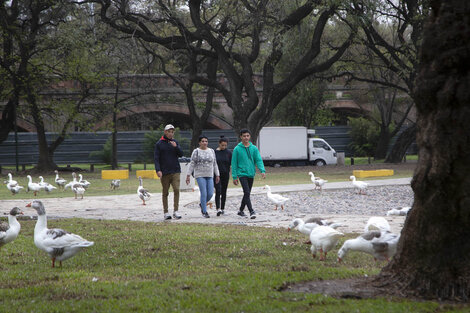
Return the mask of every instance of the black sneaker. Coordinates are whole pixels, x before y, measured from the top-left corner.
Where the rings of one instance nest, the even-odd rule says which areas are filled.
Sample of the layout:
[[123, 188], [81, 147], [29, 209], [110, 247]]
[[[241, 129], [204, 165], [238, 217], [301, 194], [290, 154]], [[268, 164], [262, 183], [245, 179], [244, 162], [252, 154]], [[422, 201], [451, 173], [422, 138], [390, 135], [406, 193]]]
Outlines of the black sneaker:
[[223, 215], [224, 214], [224, 210], [221, 210], [221, 214]]
[[217, 216], [221, 216], [219, 215], [223, 214], [221, 210], [219, 209], [217, 209]]
[[164, 220], [170, 220], [172, 218], [170, 214], [168, 213], [164, 213]]
[[237, 215], [241, 216], [242, 217], [246, 217], [247, 215], [242, 211], [238, 211]]
[[207, 213], [209, 212], [205, 212], [202, 214], [204, 218], [210, 218], [209, 214]]
[[251, 211], [253, 212], [250, 212], [250, 219], [255, 219], [256, 218], [256, 214], [255, 211]]

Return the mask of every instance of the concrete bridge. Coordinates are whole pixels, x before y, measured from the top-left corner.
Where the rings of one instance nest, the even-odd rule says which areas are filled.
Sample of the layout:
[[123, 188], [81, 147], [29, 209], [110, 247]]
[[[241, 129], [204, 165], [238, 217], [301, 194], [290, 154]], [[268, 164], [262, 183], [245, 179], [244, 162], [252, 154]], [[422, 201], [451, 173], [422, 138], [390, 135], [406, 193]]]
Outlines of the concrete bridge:
[[[142, 95], [123, 106], [117, 115], [118, 121], [123, 122], [127, 119], [134, 117], [144, 117], [152, 115], [164, 116], [166, 121], [171, 120], [178, 126], [189, 125], [190, 119], [184, 92], [173, 80], [165, 75], [154, 74], [152, 75], [121, 75], [120, 80], [119, 97], [141, 94]], [[361, 107], [351, 99], [350, 91], [357, 89], [363, 89], [363, 86], [345, 87], [342, 81], [334, 81], [328, 85], [328, 98], [327, 103], [333, 111], [346, 115], [359, 115], [362, 111]], [[233, 122], [232, 111], [227, 105], [221, 93], [215, 93], [213, 108], [204, 129], [232, 129]], [[78, 91], [79, 87], [78, 83], [73, 81], [62, 81], [42, 93], [43, 101], [49, 101], [63, 99], [77, 99], [79, 95]], [[100, 105], [99, 102], [112, 100], [115, 96], [115, 86], [111, 83], [104, 83], [100, 88], [92, 91], [93, 99], [101, 99], [95, 103], [90, 101], [89, 105]], [[36, 132], [35, 127], [30, 118], [18, 116], [17, 123], [20, 132]], [[101, 121], [93, 128], [96, 130], [107, 130], [109, 125], [112, 121], [112, 112], [102, 117]], [[206, 88], [201, 88], [195, 95], [196, 101], [205, 104]], [[262, 75], [255, 75], [254, 79], [260, 98], [262, 90]], [[53, 124], [46, 121], [46, 131], [55, 131]], [[219, 75], [220, 83], [227, 84], [223, 75]], [[142, 129], [124, 129], [128, 130], [144, 130]], [[157, 126], [153, 124], [148, 126]]]

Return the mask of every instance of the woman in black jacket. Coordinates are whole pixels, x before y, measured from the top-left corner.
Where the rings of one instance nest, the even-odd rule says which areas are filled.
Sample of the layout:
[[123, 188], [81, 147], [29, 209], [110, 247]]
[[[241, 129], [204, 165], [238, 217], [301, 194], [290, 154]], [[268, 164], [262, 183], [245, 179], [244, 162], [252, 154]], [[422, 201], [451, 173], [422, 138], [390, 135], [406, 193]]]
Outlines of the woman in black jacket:
[[224, 213], [228, 183], [230, 178], [230, 169], [232, 156], [232, 152], [227, 149], [228, 144], [228, 140], [224, 136], [220, 136], [218, 148], [215, 151], [217, 164], [219, 169], [220, 175], [220, 179], [218, 183], [215, 183], [215, 176], [214, 179], [214, 184], [216, 192], [215, 199], [216, 206], [217, 210], [217, 217]]

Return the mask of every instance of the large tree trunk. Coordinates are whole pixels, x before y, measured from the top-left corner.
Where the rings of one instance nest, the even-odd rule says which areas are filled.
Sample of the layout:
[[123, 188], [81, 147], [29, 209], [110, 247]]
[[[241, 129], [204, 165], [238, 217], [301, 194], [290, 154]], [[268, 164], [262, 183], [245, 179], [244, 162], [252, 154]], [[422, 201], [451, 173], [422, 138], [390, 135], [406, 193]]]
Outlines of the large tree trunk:
[[397, 254], [390, 264], [384, 268], [377, 280], [406, 294], [435, 299], [468, 301], [470, 297], [470, 125], [470, 80], [469, 57], [470, 2], [458, 0], [432, 1], [433, 13], [426, 30], [421, 53], [421, 63], [414, 96], [418, 110], [418, 124], [417, 141], [419, 148], [419, 161], [412, 184], [415, 195], [415, 202], [402, 231]]
[[400, 134], [393, 146], [385, 161], [387, 163], [398, 163], [402, 162], [408, 148], [416, 139], [416, 128], [418, 127], [414, 124], [409, 127], [402, 132]]
[[14, 130], [15, 114], [15, 108], [18, 104], [18, 103], [17, 99], [10, 99], [7, 103], [2, 112], [2, 118], [0, 121], [0, 143], [6, 140], [10, 131]]
[[374, 159], [376, 160], [381, 159], [385, 159], [387, 153], [388, 147], [390, 140], [390, 133], [388, 129], [388, 125], [381, 127], [381, 129], [379, 138], [374, 154]]
[[46, 136], [45, 131], [43, 120], [39, 109], [36, 104], [33, 96], [29, 96], [28, 102], [31, 106], [31, 113], [37, 130], [37, 134], [39, 154], [39, 158], [37, 164], [37, 169], [43, 171], [55, 170], [57, 167], [53, 160], [53, 156], [54, 150], [50, 150], [48, 144]]

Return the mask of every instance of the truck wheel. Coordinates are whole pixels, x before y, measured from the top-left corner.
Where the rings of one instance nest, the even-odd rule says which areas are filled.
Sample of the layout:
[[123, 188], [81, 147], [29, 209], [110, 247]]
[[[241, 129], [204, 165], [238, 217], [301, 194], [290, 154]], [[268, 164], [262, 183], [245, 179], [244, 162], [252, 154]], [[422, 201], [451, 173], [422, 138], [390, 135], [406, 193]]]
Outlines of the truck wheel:
[[325, 166], [326, 164], [327, 163], [323, 160], [319, 159], [320, 160], [316, 160], [314, 163], [315, 166]]

